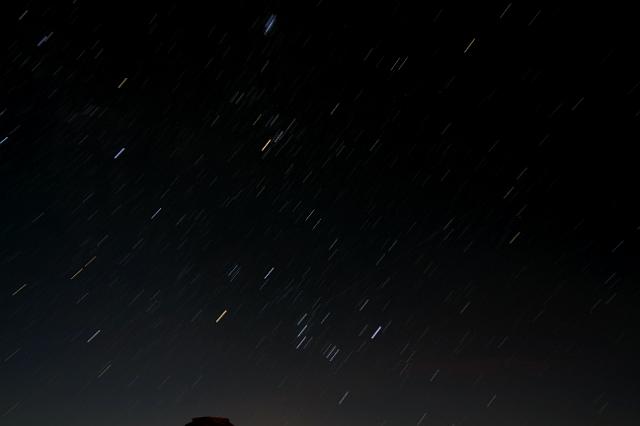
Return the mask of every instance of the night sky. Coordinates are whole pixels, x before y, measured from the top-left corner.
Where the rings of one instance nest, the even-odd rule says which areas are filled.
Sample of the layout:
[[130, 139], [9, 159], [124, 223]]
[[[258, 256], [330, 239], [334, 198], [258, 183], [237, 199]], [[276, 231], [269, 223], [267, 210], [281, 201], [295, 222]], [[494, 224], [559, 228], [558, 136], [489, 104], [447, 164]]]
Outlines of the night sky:
[[640, 423], [638, 368], [640, 177], [636, 148], [640, 135], [640, 34], [632, 12], [610, 4], [552, 7], [532, 2], [458, 3], [310, 1], [257, 3], [236, 1], [177, 4], [70, 1], [60, 2], [2, 2], [0, 16], [0, 425], [182, 426], [195, 416], [222, 415], [238, 426], [635, 425]]

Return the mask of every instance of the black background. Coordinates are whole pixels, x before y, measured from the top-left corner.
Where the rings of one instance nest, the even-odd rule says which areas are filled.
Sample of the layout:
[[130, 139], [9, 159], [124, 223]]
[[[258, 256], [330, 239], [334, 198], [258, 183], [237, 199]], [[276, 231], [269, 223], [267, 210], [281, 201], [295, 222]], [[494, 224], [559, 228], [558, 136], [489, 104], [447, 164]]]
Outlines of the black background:
[[0, 65], [0, 421], [13, 424], [178, 425], [197, 415], [225, 415], [239, 425], [514, 425], [630, 425], [639, 422], [636, 354], [638, 222], [636, 152], [640, 106], [636, 32], [632, 11], [610, 5], [553, 7], [531, 4], [347, 4], [343, 2], [147, 4], [78, 2], [2, 5], [2, 57]]

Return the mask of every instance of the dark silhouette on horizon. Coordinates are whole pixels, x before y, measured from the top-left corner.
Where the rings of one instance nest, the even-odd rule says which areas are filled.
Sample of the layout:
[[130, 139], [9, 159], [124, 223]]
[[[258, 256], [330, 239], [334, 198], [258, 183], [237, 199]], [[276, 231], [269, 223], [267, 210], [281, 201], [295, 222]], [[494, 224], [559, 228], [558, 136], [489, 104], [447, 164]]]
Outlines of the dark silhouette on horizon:
[[229, 420], [228, 418], [218, 417], [197, 417], [193, 418], [191, 422], [184, 426], [234, 426]]

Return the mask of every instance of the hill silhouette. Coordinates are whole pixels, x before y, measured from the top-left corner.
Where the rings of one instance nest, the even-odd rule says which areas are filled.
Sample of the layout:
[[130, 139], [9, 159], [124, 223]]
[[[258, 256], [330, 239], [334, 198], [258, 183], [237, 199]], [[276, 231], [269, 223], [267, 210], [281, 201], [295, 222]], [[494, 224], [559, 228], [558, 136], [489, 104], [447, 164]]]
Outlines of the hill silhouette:
[[191, 422], [184, 426], [234, 426], [229, 420], [228, 418], [216, 417], [196, 417], [198, 418], [193, 418]]

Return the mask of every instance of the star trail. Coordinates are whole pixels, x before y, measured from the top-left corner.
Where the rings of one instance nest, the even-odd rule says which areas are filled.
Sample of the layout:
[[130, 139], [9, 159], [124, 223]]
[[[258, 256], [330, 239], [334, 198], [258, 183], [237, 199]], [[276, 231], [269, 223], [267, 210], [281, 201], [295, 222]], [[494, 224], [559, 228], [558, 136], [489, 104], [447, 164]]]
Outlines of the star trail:
[[635, 425], [640, 421], [640, 389], [637, 382], [639, 177], [635, 148], [640, 134], [640, 72], [636, 58], [638, 35], [633, 13], [615, 5], [552, 6], [540, 3], [371, 2], [364, 4], [323, 0], [292, 2], [210, 2], [206, 4], [66, 1], [61, 3], [9, 2], [1, 7], [0, 114], [0, 425], [181, 425], [201, 416], [223, 416], [238, 426]]

